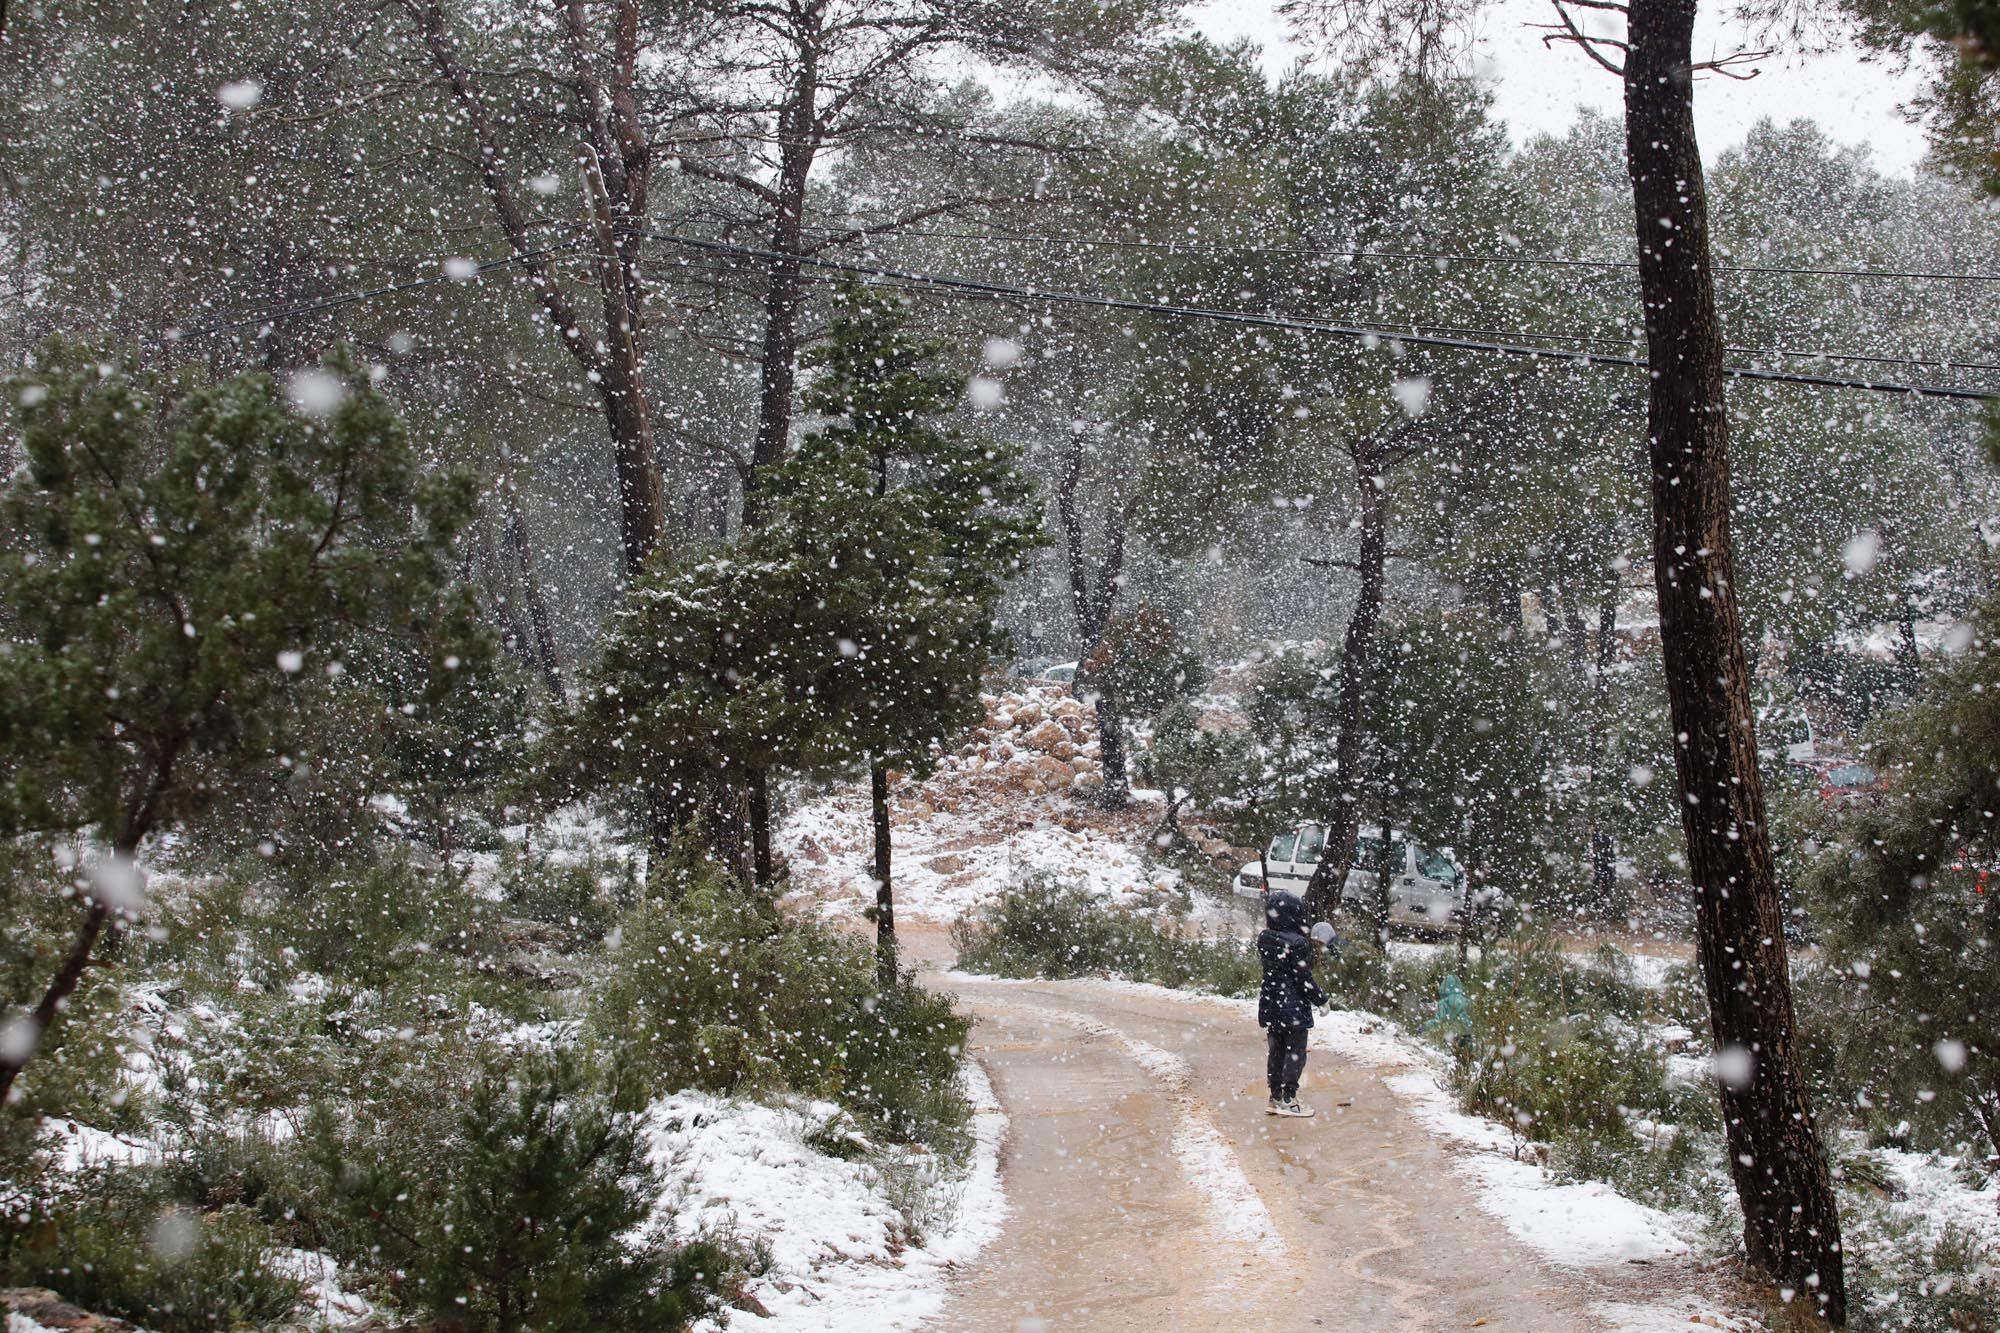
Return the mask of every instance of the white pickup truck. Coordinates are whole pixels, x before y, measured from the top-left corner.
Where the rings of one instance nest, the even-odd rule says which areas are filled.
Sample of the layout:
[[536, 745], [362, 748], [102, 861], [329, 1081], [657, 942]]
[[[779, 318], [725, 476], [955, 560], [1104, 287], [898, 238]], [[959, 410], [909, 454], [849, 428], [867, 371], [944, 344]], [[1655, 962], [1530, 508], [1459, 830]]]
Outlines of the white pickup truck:
[[[1463, 912], [1466, 899], [1466, 877], [1448, 855], [1419, 843], [1399, 830], [1393, 830], [1389, 851], [1389, 904], [1391, 921], [1437, 929], [1447, 927]], [[1247, 863], [1236, 879], [1237, 891], [1257, 895], [1275, 891], [1303, 895], [1320, 860], [1328, 832], [1322, 824], [1305, 823], [1273, 836], [1262, 861]], [[1354, 861], [1341, 894], [1343, 904], [1358, 907], [1372, 900], [1383, 845], [1380, 826], [1359, 834]]]

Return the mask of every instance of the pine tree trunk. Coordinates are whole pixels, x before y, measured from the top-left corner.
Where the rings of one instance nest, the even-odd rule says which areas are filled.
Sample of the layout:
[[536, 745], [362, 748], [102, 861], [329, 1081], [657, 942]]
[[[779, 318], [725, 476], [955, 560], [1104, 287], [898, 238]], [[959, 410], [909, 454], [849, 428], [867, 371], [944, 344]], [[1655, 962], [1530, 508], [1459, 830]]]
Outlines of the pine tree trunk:
[[1600, 606], [1594, 653], [1594, 674], [1591, 682], [1592, 714], [1588, 753], [1589, 782], [1588, 843], [1591, 868], [1593, 907], [1600, 909], [1612, 902], [1616, 892], [1616, 845], [1606, 826], [1604, 815], [1604, 776], [1602, 770], [1608, 744], [1610, 684], [1609, 670], [1615, 646], [1616, 596], [1609, 596]]
[[1628, 144], [1651, 375], [1648, 415], [1654, 512], [1654, 568], [1676, 752], [1691, 877], [1696, 890], [1698, 942], [1715, 1043], [1727, 1074], [1740, 1061], [1747, 1077], [1720, 1081], [1729, 1160], [1744, 1215], [1748, 1259], [1837, 1324], [1845, 1321], [1845, 1296], [1839, 1217], [1798, 1054], [1781, 914], [1759, 777], [1747, 663], [1741, 640], [1729, 530], [1729, 480], [1722, 338], [1714, 302], [1704, 180], [1693, 123], [1691, 49], [1696, 0], [1634, 0], [1630, 10], [1625, 81]]
[[1095, 714], [1098, 722], [1101, 766], [1104, 780], [1102, 802], [1108, 809], [1123, 809], [1129, 800], [1129, 781], [1121, 714], [1116, 700], [1107, 693], [1101, 693], [1095, 702]]
[[772, 844], [772, 816], [769, 789], [769, 773], [760, 771], [749, 785], [748, 797], [751, 843], [752, 867], [755, 883], [761, 886], [769, 886], [776, 878]]
[[111, 919], [109, 907], [100, 900], [93, 900], [67, 954], [34, 1010], [23, 1021], [33, 1024], [31, 1041], [8, 1041], [9, 1054], [0, 1057], [0, 1106], [7, 1103], [17, 1078], [39, 1048], [43, 1038], [79, 985], [96, 947]]
[[534, 572], [531, 550], [518, 495], [510, 478], [502, 488], [506, 509], [505, 524], [506, 538], [521, 583], [531, 631], [530, 646], [551, 697], [560, 700], [563, 694], [562, 678], [556, 655], [552, 622], [547, 603]]
[[1394, 843], [1392, 826], [1386, 816], [1381, 825], [1382, 846], [1378, 853], [1375, 880], [1375, 890], [1370, 906], [1370, 923], [1378, 949], [1386, 947], [1392, 910], [1392, 877], [1400, 868], [1393, 863]]
[[1383, 603], [1385, 581], [1387, 502], [1379, 440], [1364, 434], [1350, 443], [1357, 479], [1360, 524], [1359, 581], [1355, 606], [1346, 627], [1339, 673], [1334, 761], [1336, 791], [1329, 819], [1327, 843], [1306, 891], [1307, 914], [1325, 919], [1338, 909], [1341, 892], [1353, 864], [1359, 829], [1361, 795], [1359, 773], [1365, 696], [1373, 644]]
[[808, 186], [817, 150], [819, 86], [815, 59], [810, 48], [796, 70], [777, 124], [781, 146], [770, 248], [776, 257], [768, 261], [758, 420], [744, 495], [744, 525], [760, 526], [765, 518], [756, 469], [782, 461], [788, 451], [796, 388], [800, 319], [804, 298], [801, 258], [804, 253], [804, 219]]
[[875, 912], [878, 983], [885, 990], [896, 984], [899, 968], [891, 875], [892, 869], [892, 834], [888, 804], [887, 770], [879, 763], [871, 767], [871, 813], [873, 825], [873, 873], [876, 885]]

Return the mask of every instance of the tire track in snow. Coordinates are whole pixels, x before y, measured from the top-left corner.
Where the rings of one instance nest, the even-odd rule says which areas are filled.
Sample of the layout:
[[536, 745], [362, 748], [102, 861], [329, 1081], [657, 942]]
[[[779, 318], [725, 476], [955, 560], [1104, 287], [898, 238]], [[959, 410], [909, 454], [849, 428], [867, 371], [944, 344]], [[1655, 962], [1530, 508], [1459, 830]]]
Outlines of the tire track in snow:
[[1292, 1251], [1261, 1196], [1241, 1167], [1233, 1147], [1217, 1127], [1207, 1106], [1192, 1093], [1193, 1074], [1186, 1061], [1172, 1052], [1129, 1035], [1112, 1026], [1076, 1012], [1031, 1004], [1023, 1006], [1090, 1036], [1116, 1043], [1133, 1061], [1157, 1079], [1167, 1091], [1174, 1112], [1170, 1145], [1193, 1192], [1201, 1199], [1210, 1226], [1224, 1240], [1253, 1242], [1261, 1247], [1259, 1256], [1272, 1261], [1289, 1260]]

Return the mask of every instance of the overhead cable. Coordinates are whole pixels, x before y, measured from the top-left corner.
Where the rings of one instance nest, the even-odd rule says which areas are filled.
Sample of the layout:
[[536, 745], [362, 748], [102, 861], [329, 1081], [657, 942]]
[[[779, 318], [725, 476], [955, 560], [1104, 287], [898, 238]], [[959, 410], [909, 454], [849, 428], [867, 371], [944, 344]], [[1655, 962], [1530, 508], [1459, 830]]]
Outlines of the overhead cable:
[[[1230, 253], [1383, 260], [1430, 263], [1454, 263], [1637, 270], [1636, 259], [1609, 259], [1523, 254], [1433, 252], [1291, 246], [1261, 246], [1194, 239], [1166, 241], [1137, 238], [1085, 237], [1027, 233], [949, 231], [912, 227], [889, 233], [871, 233], [869, 240], [883, 235], [983, 242], [1032, 243], [1098, 248], [1150, 250], [1194, 254]], [[2000, 273], [1983, 273], [1722, 263], [1714, 266], [1717, 272], [1776, 275], [1957, 282], [2000, 282]], [[829, 228], [812, 228], [822, 233], [836, 230]]]
[[[1572, 364], [1650, 369], [1646, 359], [1624, 354], [1573, 351], [1423, 332], [1386, 332], [1381, 328], [1268, 314], [1049, 290], [899, 270], [877, 265], [781, 254], [761, 248], [663, 233], [649, 233], [652, 239], [697, 252], [731, 255], [744, 259], [795, 264], [894, 282], [916, 290], [1008, 299], [1032, 305], [1075, 305], [1284, 331], [1321, 334], [1369, 342], [1392, 341], [1411, 346], [1490, 353]], [[2000, 394], [1990, 390], [1853, 379], [1726, 365], [1723, 374], [1738, 379], [1965, 400], [2000, 400]]]
[[441, 274], [383, 285], [370, 289], [320, 298], [190, 330], [173, 331], [173, 336], [192, 338], [258, 325], [272, 324], [381, 297], [447, 283], [459, 284], [492, 271], [533, 263], [578, 249], [584, 242], [575, 241], [558, 246], [516, 253], [478, 263], [462, 272]]

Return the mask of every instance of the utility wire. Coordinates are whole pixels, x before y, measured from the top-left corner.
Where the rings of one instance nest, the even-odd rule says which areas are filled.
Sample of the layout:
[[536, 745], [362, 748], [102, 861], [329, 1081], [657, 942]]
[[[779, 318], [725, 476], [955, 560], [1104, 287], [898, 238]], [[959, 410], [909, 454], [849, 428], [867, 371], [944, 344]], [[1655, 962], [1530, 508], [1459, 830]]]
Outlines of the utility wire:
[[[872, 264], [850, 263], [809, 256], [790, 256], [759, 248], [661, 233], [647, 233], [651, 239], [699, 252], [730, 255], [745, 259], [791, 263], [889, 281], [919, 291], [969, 294], [1044, 305], [1068, 304], [1287, 331], [1328, 334], [1358, 340], [1390, 339], [1407, 345], [1482, 352], [1585, 365], [1611, 365], [1647, 370], [1647, 360], [1626, 354], [1582, 352], [1437, 334], [1391, 332], [1361, 325], [1290, 318], [1275, 315], [1054, 291], [898, 270]], [[1966, 400], [2000, 400], [2000, 394], [1989, 390], [1862, 380], [1742, 367], [1723, 367], [1730, 378]]]
[[[1193, 254], [1256, 254], [1381, 260], [1637, 270], [1638, 260], [1600, 259], [1538, 255], [1471, 254], [1323, 248], [1308, 246], [1259, 246], [1200, 241], [1160, 241], [1132, 238], [1076, 237], [1029, 233], [983, 233], [910, 228], [869, 236], [871, 240], [880, 235], [985, 242], [1032, 243], [1086, 247], [1149, 250]], [[2000, 273], [1965, 273], [1849, 268], [1830, 268], [1768, 264], [1716, 264], [1715, 271], [1750, 274], [1958, 282], [2000, 282]], [[826, 234], [837, 229], [809, 228]]]
[[[1784, 357], [1830, 361], [1943, 368], [1952, 370], [2000, 371], [2000, 363], [1974, 362], [1935, 358], [1779, 348], [1758, 348], [1727, 346], [1725, 352], [1746, 357]], [[1639, 346], [1639, 338], [1542, 332], [1527, 330], [1498, 331], [1458, 326], [1417, 323], [1403, 325], [1361, 321], [1363, 327], [1377, 328], [1393, 336], [1401, 329], [1408, 328], [1414, 332], [1437, 333], [1500, 339], [1520, 338], [1622, 347]]]
[[462, 275], [444, 274], [387, 284], [370, 289], [322, 298], [196, 329], [179, 331], [179, 338], [194, 338], [256, 325], [272, 324], [385, 296], [447, 283], [460, 283], [489, 272], [556, 256], [578, 249], [584, 242], [574, 241], [565, 244], [480, 262]]

